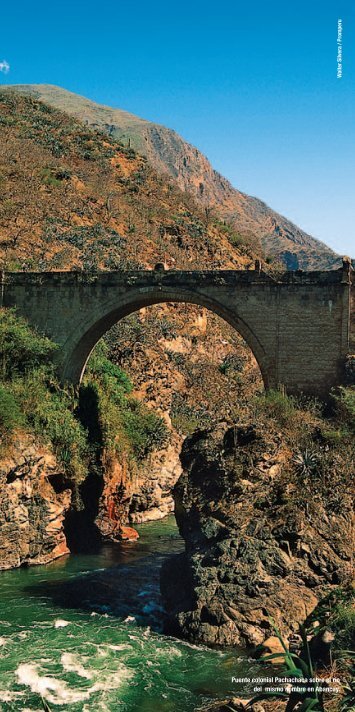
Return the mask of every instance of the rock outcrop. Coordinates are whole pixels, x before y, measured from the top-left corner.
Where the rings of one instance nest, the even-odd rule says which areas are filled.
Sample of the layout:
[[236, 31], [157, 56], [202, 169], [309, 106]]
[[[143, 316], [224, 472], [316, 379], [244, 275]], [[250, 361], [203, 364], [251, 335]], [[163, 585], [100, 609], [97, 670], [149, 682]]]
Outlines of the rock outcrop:
[[17, 437], [7, 458], [0, 459], [0, 569], [8, 569], [24, 565], [45, 564], [69, 552], [64, 531], [63, 522], [71, 500], [71, 491], [66, 488], [57, 493], [51, 481], [61, 480], [62, 474], [54, 456], [44, 447], [39, 448], [35, 441], [28, 436]]
[[201, 643], [216, 645], [259, 645], [272, 634], [270, 618], [276, 621], [283, 635], [287, 636], [310, 613], [327, 590], [341, 582], [351, 555], [351, 544], [348, 537], [349, 523], [347, 508], [335, 517], [327, 513], [320, 499], [316, 497], [304, 506], [298, 503], [297, 486], [288, 480], [287, 469], [291, 455], [282, 442], [281, 435], [266, 436], [265, 431], [252, 425], [228, 428], [223, 424], [212, 432], [198, 431], [185, 441], [182, 452], [183, 473], [175, 488], [176, 516], [180, 531], [186, 543], [186, 552], [168, 561], [162, 570], [161, 585], [168, 615], [166, 631]]
[[160, 519], [174, 511], [174, 503], [172, 491], [182, 471], [179, 455], [181, 440], [176, 433], [172, 433], [171, 442], [165, 450], [153, 452], [150, 456], [148, 461], [143, 467], [139, 477], [135, 480], [133, 494], [130, 502], [129, 515], [130, 522], [134, 524]]
[[159, 451], [152, 454], [147, 462], [140, 467], [128, 463], [123, 456], [121, 463], [115, 458], [107, 458], [104, 464], [103, 473], [103, 488], [98, 504], [98, 512], [95, 519], [95, 523], [103, 537], [114, 541], [122, 538], [121, 530], [128, 522], [133, 525], [160, 519], [174, 511], [174, 504], [172, 490], [181, 472], [181, 467], [177, 449], [171, 445], [164, 451]]

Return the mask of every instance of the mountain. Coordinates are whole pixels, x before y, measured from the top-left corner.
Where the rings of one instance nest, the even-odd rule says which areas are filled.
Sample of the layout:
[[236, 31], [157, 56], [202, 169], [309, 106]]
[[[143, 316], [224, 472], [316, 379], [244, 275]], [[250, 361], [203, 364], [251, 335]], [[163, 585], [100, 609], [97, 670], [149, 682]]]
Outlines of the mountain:
[[260, 200], [245, 194], [233, 187], [229, 181], [213, 169], [207, 158], [196, 148], [188, 143], [173, 130], [138, 117], [125, 111], [101, 105], [56, 86], [40, 84], [36, 85], [14, 85], [12, 89], [30, 94], [34, 97], [74, 116], [93, 128], [103, 130], [146, 157], [151, 165], [160, 173], [166, 173], [173, 178], [181, 189], [193, 195], [207, 212], [212, 211], [228, 223], [234, 231], [249, 239], [257, 251], [268, 258], [279, 259], [290, 269], [326, 269], [339, 266], [339, 256], [323, 243], [303, 231], [286, 218], [275, 212]]
[[170, 178], [155, 171], [146, 159], [104, 132], [90, 129], [75, 118], [31, 97], [4, 88], [0, 93], [0, 258], [5, 269], [43, 270], [62, 269], [114, 269], [134, 267], [151, 268], [156, 262], [165, 261], [169, 267], [200, 268], [201, 264], [211, 268], [246, 268], [257, 255], [248, 242], [235, 234], [219, 220], [208, 218], [190, 194], [182, 191]]

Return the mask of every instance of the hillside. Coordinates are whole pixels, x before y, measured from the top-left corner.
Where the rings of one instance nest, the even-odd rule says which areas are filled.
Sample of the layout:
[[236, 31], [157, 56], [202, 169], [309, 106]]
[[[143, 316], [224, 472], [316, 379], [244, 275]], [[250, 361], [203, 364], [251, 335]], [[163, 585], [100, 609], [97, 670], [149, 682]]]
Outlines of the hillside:
[[284, 217], [275, 212], [260, 200], [240, 192], [213, 168], [205, 156], [197, 149], [185, 141], [174, 131], [163, 126], [144, 120], [125, 111], [100, 105], [56, 86], [48, 85], [19, 85], [12, 87], [18, 91], [29, 93], [33, 96], [49, 104], [78, 118], [91, 127], [106, 131], [110, 136], [120, 139], [126, 146], [130, 146], [146, 157], [151, 165], [160, 173], [169, 174], [182, 190], [191, 193], [203, 208], [213, 211], [231, 224], [236, 232], [248, 237], [254, 243], [260, 254], [264, 253], [264, 257], [281, 259], [288, 269], [327, 269], [339, 264], [339, 257], [327, 246], [306, 233]]
[[168, 178], [159, 174], [131, 148], [124, 147], [115, 137], [87, 129], [81, 122], [38, 101], [4, 89], [0, 95], [0, 123], [1, 133], [0, 166], [2, 184], [0, 214], [1, 225], [0, 256], [5, 268], [31, 270], [71, 269], [116, 269], [131, 266], [153, 267], [158, 260], [165, 260], [170, 267], [193, 268], [203, 264], [207, 267], [247, 267], [255, 255], [248, 242], [248, 237], [235, 233], [216, 219], [207, 219], [203, 211], [188, 194], [184, 193]]

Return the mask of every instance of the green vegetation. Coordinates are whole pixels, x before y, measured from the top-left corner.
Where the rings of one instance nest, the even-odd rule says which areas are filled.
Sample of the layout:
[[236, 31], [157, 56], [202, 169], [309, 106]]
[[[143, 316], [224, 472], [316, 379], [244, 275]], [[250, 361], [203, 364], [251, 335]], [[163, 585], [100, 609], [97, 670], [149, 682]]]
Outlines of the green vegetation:
[[340, 387], [333, 395], [333, 401], [336, 417], [341, 427], [347, 432], [354, 433], [355, 431], [355, 387]]
[[14, 310], [0, 309], [0, 352], [1, 374], [0, 394], [1, 420], [0, 445], [3, 451], [11, 441], [11, 436], [14, 431], [22, 430], [32, 432], [45, 443], [51, 443], [54, 452], [63, 466], [67, 476], [80, 482], [85, 476], [88, 459], [88, 450], [85, 431], [75, 416], [76, 400], [70, 389], [62, 389], [56, 378], [53, 365], [53, 357], [57, 346], [45, 337], [39, 335], [27, 325], [26, 321], [16, 316]]
[[168, 430], [162, 418], [148, 409], [136, 399], [129, 396], [133, 388], [132, 384], [125, 373], [107, 358], [108, 348], [106, 344], [100, 342], [91, 358], [84, 381], [84, 387], [93, 392], [98, 406], [98, 418], [102, 442], [105, 448], [118, 455], [123, 452], [137, 460], [143, 459], [152, 451], [163, 447], [168, 439]]
[[13, 394], [2, 385], [0, 385], [0, 433], [2, 438], [7, 440], [10, 434], [17, 428], [23, 426], [25, 421], [19, 405]]
[[321, 503], [329, 516], [338, 515], [349, 517], [349, 527], [353, 508], [353, 492], [351, 484], [353, 480], [354, 443], [353, 428], [354, 387], [341, 387], [332, 397], [333, 403], [327, 406], [314, 399], [290, 397], [279, 391], [270, 391], [257, 396], [251, 401], [251, 415], [253, 422], [257, 422], [267, 433], [275, 435], [282, 432], [282, 441], [292, 454], [283, 465], [281, 483], [283, 491], [288, 493], [284, 498], [275, 490], [275, 503], [281, 497], [291, 512], [295, 507], [304, 509], [308, 517], [312, 517], [312, 513]]
[[246, 244], [246, 237], [240, 233], [236, 231], [234, 226], [230, 223], [215, 218], [214, 223], [221, 231], [221, 232], [225, 234], [229, 241], [231, 245], [235, 247], [239, 247]]
[[[107, 347], [100, 345], [91, 358], [80, 399], [70, 387], [62, 388], [56, 377], [52, 358], [57, 348], [50, 340], [38, 334], [10, 309], [0, 309], [0, 446], [4, 452], [11, 442], [12, 433], [22, 430], [33, 433], [46, 444], [50, 443], [69, 480], [80, 482], [85, 478], [94, 452], [105, 450], [118, 455], [123, 452], [136, 460], [141, 460], [153, 450], [164, 445], [168, 437], [168, 432], [163, 420], [130, 396], [132, 385], [126, 374], [106, 357]], [[91, 413], [91, 421], [97, 417], [95, 444], [90, 436], [93, 424], [87, 417], [80, 419], [81, 412], [85, 413], [85, 400], [92, 399], [86, 406], [87, 411], [94, 395], [97, 409]]]
[[174, 427], [180, 435], [191, 435], [195, 430], [207, 428], [211, 426], [213, 421], [212, 417], [206, 409], [202, 408], [193, 407], [188, 404], [183, 396], [179, 394], [175, 394], [172, 404], [171, 413], [171, 420]]
[[16, 379], [11, 382], [11, 391], [20, 407], [24, 418], [24, 426], [46, 442], [51, 443], [54, 451], [69, 478], [78, 481], [84, 480], [86, 474], [89, 455], [85, 431], [75, 416], [76, 399], [70, 389], [62, 389], [53, 372], [53, 365], [34, 370], [25, 377]]
[[219, 369], [222, 374], [229, 376], [242, 373], [245, 367], [246, 359], [236, 354], [232, 353], [232, 354], [227, 355], [219, 366]]
[[[279, 671], [280, 675], [295, 681], [290, 684], [291, 689], [289, 692], [285, 687], [284, 691], [277, 692], [265, 691], [253, 697], [247, 705], [247, 709], [252, 707], [255, 702], [272, 698], [280, 698], [288, 700], [286, 708], [288, 712], [292, 712], [297, 709], [303, 712], [310, 712], [311, 709], [315, 712], [324, 712], [322, 685], [314, 681], [315, 673], [314, 664], [311, 655], [307, 632], [304, 626], [300, 626], [299, 633], [302, 641], [302, 645], [299, 654], [292, 653], [283, 639], [276, 625], [271, 621], [273, 626], [275, 635], [279, 640], [283, 648], [283, 652], [262, 656], [262, 662], [268, 664], [281, 662], [282, 666]], [[323, 688], [326, 689], [325, 683]]]
[[[156, 173], [144, 157], [136, 154], [131, 146], [125, 147], [115, 136], [115, 131], [107, 133], [90, 128], [74, 118], [35, 99], [6, 88], [0, 91], [0, 121], [2, 136], [0, 147], [0, 178], [1, 192], [0, 211], [1, 229], [0, 258], [3, 268], [40, 271], [67, 269], [90, 271], [124, 269], [140, 269], [164, 261], [177, 268], [231, 267], [239, 256], [251, 250], [250, 246], [239, 249], [239, 237], [231, 231], [229, 243], [225, 238], [226, 227], [213, 221], [208, 208], [208, 219], [202, 206], [195, 202], [192, 196], [178, 188], [168, 176]], [[137, 147], [146, 150], [146, 141], [134, 138]]]
[[297, 411], [295, 399], [286, 395], [280, 391], [274, 390], [269, 390], [254, 398], [254, 406], [257, 413], [266, 417], [274, 420], [282, 427], [289, 425], [291, 421], [296, 417]]
[[307, 619], [306, 624], [309, 628], [312, 624], [317, 626], [317, 631], [327, 628], [333, 632], [334, 636], [333, 648], [335, 657], [341, 655], [342, 651], [347, 651], [354, 647], [355, 637], [355, 610], [354, 605], [355, 591], [351, 583], [347, 586], [340, 586], [325, 597], [320, 602], [312, 613]]
[[72, 171], [65, 167], [51, 166], [47, 166], [42, 168], [39, 172], [39, 176], [43, 184], [49, 187], [59, 187], [63, 181], [68, 181], [72, 176]]
[[317, 418], [321, 429], [319, 437], [330, 445], [336, 445], [341, 442], [351, 440], [355, 429], [355, 386], [342, 386], [336, 389], [332, 394], [331, 409], [325, 409], [324, 404], [315, 398], [311, 398], [287, 396], [284, 392], [277, 390], [270, 390], [256, 396], [251, 404], [256, 416], [263, 417], [274, 420], [278, 425], [290, 431], [295, 430], [298, 436]]
[[57, 347], [55, 344], [45, 337], [40, 336], [34, 333], [28, 326], [26, 321], [16, 315], [14, 310], [6, 309], [0, 309], [0, 368], [1, 380], [6, 381], [17, 376], [24, 375], [45, 364], [51, 359]]

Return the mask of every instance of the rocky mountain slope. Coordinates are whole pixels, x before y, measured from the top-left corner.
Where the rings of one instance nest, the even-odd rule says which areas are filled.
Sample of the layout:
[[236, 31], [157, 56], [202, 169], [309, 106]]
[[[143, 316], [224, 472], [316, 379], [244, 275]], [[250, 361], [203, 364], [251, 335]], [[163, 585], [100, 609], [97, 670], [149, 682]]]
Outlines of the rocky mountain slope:
[[232, 225], [234, 231], [249, 239], [254, 245], [258, 252], [266, 257], [280, 259], [288, 269], [327, 269], [339, 264], [339, 257], [328, 247], [303, 231], [287, 219], [274, 211], [260, 200], [240, 192], [212, 167], [207, 158], [196, 148], [188, 143], [174, 131], [163, 126], [144, 120], [125, 111], [97, 104], [87, 99], [56, 86], [41, 85], [18, 85], [13, 87], [17, 91], [26, 93], [76, 117], [92, 128], [103, 130], [145, 156], [149, 162], [158, 172], [168, 174], [182, 190], [190, 193], [206, 211], [213, 211]]
[[0, 94], [0, 119], [1, 141], [0, 153], [1, 189], [0, 218], [1, 224], [0, 257], [3, 267], [22, 270], [86, 269], [152, 268], [157, 261], [165, 261], [168, 267], [186, 268], [209, 267], [245, 268], [251, 265], [255, 253], [248, 243], [216, 219], [207, 219], [203, 211], [190, 195], [181, 191], [171, 180], [158, 174], [143, 157], [100, 131], [92, 131], [72, 117], [38, 101], [4, 89]]

